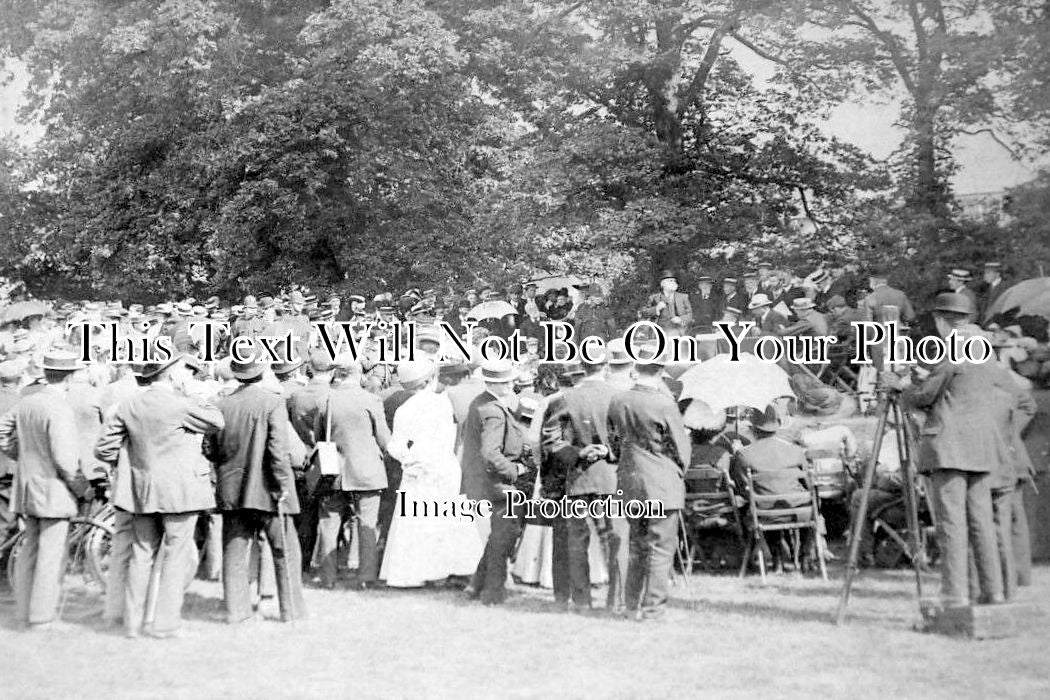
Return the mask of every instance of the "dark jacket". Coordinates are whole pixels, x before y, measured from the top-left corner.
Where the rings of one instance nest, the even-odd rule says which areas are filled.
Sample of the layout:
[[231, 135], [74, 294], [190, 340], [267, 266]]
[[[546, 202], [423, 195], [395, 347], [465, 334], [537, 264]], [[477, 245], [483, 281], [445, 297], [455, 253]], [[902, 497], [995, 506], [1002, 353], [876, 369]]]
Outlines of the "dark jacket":
[[[752, 473], [755, 493], [761, 495], [786, 494], [796, 493], [807, 494], [807, 489], [802, 480], [806, 463], [805, 451], [800, 446], [773, 435], [764, 435], [738, 452], [733, 463], [734, 480], [742, 486], [746, 483], [745, 474], [749, 468]], [[805, 498], [789, 499], [792, 506], [805, 502]]]
[[496, 502], [508, 491], [512, 491], [522, 469], [526, 451], [527, 435], [527, 426], [520, 422], [513, 412], [488, 391], [484, 391], [471, 402], [463, 432], [462, 491], [469, 499], [487, 499]]
[[618, 485], [625, 499], [653, 499], [662, 501], [666, 510], [681, 509], [684, 505], [684, 471], [690, 462], [691, 444], [675, 401], [669, 394], [658, 389], [637, 385], [629, 391], [618, 393], [610, 402], [608, 417], [610, 461], [618, 462]]
[[241, 385], [218, 403], [226, 426], [208, 439], [208, 454], [217, 467], [217, 505], [220, 510], [249, 509], [273, 513], [277, 511], [277, 502], [283, 494], [285, 498], [284, 512], [290, 514], [300, 513], [289, 456], [288, 419], [284, 401], [281, 394], [258, 384]]
[[565, 472], [566, 495], [573, 496], [593, 494], [602, 495], [615, 493], [617, 484], [616, 466], [603, 459], [591, 463], [577, 458], [580, 449], [590, 444], [609, 444], [608, 423], [608, 412], [611, 401], [618, 391], [600, 379], [587, 379], [572, 388], [566, 388], [560, 396], [548, 409], [543, 427], [543, 452]]

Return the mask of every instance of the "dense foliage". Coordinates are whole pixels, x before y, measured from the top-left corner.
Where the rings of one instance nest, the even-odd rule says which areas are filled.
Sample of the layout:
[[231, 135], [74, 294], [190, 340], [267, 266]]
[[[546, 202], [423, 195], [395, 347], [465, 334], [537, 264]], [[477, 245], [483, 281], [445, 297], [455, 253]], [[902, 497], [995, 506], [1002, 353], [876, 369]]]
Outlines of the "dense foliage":
[[[1047, 184], [1041, 180], [1015, 199], [1012, 226], [960, 223], [953, 207], [948, 150], [957, 134], [986, 128], [1029, 145], [1050, 101], [1045, 84], [1025, 90], [1037, 67], [1015, 58], [1047, 46], [1047, 9], [1040, 3], [978, 1], [945, 8], [940, 1], [610, 0], [594, 3], [541, 0], [0, 0], [0, 49], [32, 78], [25, 120], [42, 123], [45, 135], [31, 147], [0, 142], [0, 266], [33, 288], [85, 296], [261, 292], [297, 282], [319, 290], [462, 284], [480, 278], [496, 283], [546, 270], [645, 284], [658, 266], [713, 272], [761, 257], [797, 266], [837, 253], [905, 261], [901, 276], [921, 287], [920, 272], [950, 249], [958, 262], [977, 261], [989, 251], [1014, 256], [1017, 244], [1046, 241]], [[860, 91], [903, 89], [908, 143], [890, 163], [880, 163], [817, 128], [830, 108]], [[743, 54], [759, 55], [778, 69], [770, 80], [757, 80], [738, 63]]]

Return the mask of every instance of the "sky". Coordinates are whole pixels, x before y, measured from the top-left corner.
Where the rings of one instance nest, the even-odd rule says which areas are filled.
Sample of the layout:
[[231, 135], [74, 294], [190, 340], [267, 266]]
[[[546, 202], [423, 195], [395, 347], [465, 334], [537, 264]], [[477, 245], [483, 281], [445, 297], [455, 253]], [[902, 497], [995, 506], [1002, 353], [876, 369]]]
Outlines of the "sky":
[[[1050, 168], [1050, 160], [1045, 159], [1040, 163], [1018, 162], [988, 134], [960, 135], [953, 151], [960, 167], [952, 182], [955, 193], [960, 195], [997, 192], [1030, 180], [1036, 176], [1039, 165]], [[900, 101], [881, 97], [843, 103], [834, 109], [823, 127], [828, 134], [854, 144], [880, 160], [888, 156], [901, 144], [902, 132], [894, 126], [900, 107]], [[16, 115], [26, 83], [25, 74], [20, 73], [8, 85], [0, 86], [0, 135], [12, 134], [31, 142], [40, 136], [40, 126], [19, 124]], [[739, 46], [733, 46], [733, 57], [752, 73], [760, 84], [772, 75], [775, 66]]]

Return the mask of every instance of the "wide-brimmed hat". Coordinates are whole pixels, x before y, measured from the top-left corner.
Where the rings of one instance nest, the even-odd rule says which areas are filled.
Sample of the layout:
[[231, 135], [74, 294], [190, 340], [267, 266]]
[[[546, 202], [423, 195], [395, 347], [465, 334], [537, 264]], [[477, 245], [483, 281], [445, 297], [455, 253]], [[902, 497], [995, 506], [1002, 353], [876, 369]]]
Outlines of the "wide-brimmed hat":
[[767, 295], [763, 293], [756, 293], [751, 299], [748, 305], [748, 309], [751, 310], [765, 306], [770, 306], [771, 302]]
[[403, 387], [408, 388], [421, 385], [430, 379], [433, 375], [436, 369], [436, 363], [429, 359], [409, 361], [397, 363], [396, 367], [398, 380]]
[[240, 380], [248, 380], [253, 379], [262, 375], [266, 368], [266, 364], [254, 361], [244, 362], [239, 362], [235, 359], [231, 359], [230, 366], [230, 370], [234, 378]]
[[963, 314], [969, 315], [974, 314], [976, 310], [972, 299], [966, 295], [955, 293], [942, 293], [937, 295], [932, 310], [936, 312]]
[[752, 427], [755, 431], [767, 433], [776, 433], [782, 426], [781, 420], [774, 406], [770, 405], [762, 412], [755, 412], [752, 417]]
[[315, 372], [324, 372], [333, 370], [336, 365], [334, 359], [327, 351], [320, 349], [316, 349], [310, 353], [309, 360], [310, 369]]
[[488, 383], [509, 383], [514, 381], [516, 374], [513, 362], [509, 360], [494, 360], [481, 363], [481, 368], [482, 380]]
[[165, 361], [161, 362], [151, 362], [139, 364], [135, 373], [138, 377], [149, 378], [154, 376], [174, 365], [185, 357], [182, 353], [175, 353], [172, 357]]
[[291, 373], [304, 365], [305, 361], [301, 358], [297, 358], [289, 362], [284, 361], [271, 364], [271, 368], [275, 375], [281, 376]]

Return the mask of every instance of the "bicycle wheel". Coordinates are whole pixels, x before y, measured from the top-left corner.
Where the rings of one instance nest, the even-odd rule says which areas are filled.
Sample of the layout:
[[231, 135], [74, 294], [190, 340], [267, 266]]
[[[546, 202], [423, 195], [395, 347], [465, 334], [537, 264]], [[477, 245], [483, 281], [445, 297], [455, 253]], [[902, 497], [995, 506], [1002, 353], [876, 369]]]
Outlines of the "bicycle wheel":
[[8, 584], [13, 592], [15, 588], [15, 570], [17, 557], [22, 548], [25, 538], [25, 534], [23, 530], [16, 535], [11, 545], [7, 550], [6, 576]]
[[97, 584], [104, 591], [106, 587], [106, 583], [110, 552], [114, 530], [113, 519], [114, 514], [110, 512], [108, 521], [97, 517], [86, 521], [83, 526], [87, 529], [81, 545], [83, 574], [86, 581]]

